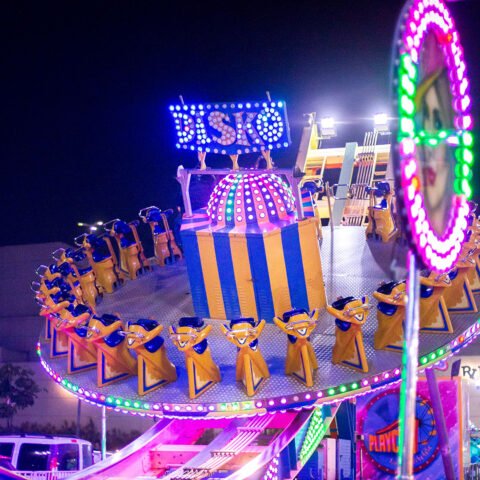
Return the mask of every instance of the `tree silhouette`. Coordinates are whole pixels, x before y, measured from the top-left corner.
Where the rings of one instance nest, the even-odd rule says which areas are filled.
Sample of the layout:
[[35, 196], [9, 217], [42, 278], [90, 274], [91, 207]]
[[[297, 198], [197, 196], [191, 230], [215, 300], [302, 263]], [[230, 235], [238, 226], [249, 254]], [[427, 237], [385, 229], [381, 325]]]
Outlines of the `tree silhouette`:
[[19, 366], [8, 363], [0, 367], [0, 418], [6, 419], [7, 425], [7, 429], [11, 429], [14, 417], [18, 411], [34, 405], [36, 399], [41, 389], [36, 383], [33, 378], [34, 373], [32, 370], [23, 368]]

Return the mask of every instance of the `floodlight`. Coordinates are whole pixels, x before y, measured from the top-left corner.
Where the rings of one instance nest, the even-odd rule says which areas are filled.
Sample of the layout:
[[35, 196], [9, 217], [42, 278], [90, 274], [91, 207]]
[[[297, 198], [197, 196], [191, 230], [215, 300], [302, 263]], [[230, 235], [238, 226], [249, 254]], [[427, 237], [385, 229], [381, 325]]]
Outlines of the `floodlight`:
[[373, 119], [374, 123], [374, 129], [378, 132], [389, 132], [388, 117], [386, 113], [378, 113], [376, 114], [375, 114]]
[[335, 119], [332, 117], [323, 117], [320, 121], [320, 136], [323, 138], [328, 138], [336, 136]]

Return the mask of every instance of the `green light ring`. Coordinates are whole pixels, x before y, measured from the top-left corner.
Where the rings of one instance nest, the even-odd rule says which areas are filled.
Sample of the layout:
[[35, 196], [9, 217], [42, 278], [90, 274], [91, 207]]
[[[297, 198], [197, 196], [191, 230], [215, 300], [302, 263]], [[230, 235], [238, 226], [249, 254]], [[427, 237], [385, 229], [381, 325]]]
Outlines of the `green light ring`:
[[[55, 372], [44, 357], [40, 342], [36, 349], [44, 369], [62, 388], [81, 399], [99, 406], [103, 406], [126, 413], [174, 418], [205, 418], [211, 416], [217, 418], [248, 416], [287, 410], [293, 408], [310, 408], [334, 403], [347, 398], [352, 398], [397, 383], [401, 380], [400, 368], [373, 375], [334, 387], [328, 387], [320, 391], [313, 391], [268, 400], [249, 400], [241, 402], [235, 402], [211, 404], [188, 404], [154, 403], [138, 399], [122, 398], [93, 392], [87, 396], [83, 387], [75, 384]], [[420, 371], [455, 353], [476, 338], [480, 332], [480, 319], [450, 342], [424, 355], [419, 356], [418, 369]], [[347, 388], [343, 393], [340, 389], [343, 385]], [[435, 352], [435, 359], [430, 357]], [[421, 358], [427, 358], [424, 363]], [[281, 403], [284, 398], [286, 403]]]
[[[420, 258], [428, 268], [441, 272], [449, 270], [457, 261], [467, 228], [466, 219], [469, 212], [466, 201], [473, 193], [470, 183], [473, 160], [473, 137], [470, 131], [472, 127], [472, 118], [470, 114], [471, 100], [469, 96], [469, 82], [465, 75], [466, 67], [458, 36], [447, 8], [441, 0], [411, 0], [404, 18], [400, 45], [398, 49], [399, 68], [395, 71], [397, 83], [396, 102], [399, 117], [397, 137], [399, 147], [395, 150], [397, 189], [403, 222], [411, 243]], [[419, 52], [427, 32], [433, 32], [444, 46], [447, 67], [449, 72], [450, 86], [455, 112], [455, 131], [442, 130], [434, 134], [416, 130], [414, 119], [415, 115], [415, 99], [417, 87]], [[450, 218], [446, 232], [441, 238], [437, 237], [431, 226], [426, 213], [420, 180], [417, 174], [416, 144], [425, 144], [433, 147], [445, 142], [454, 147], [456, 160], [454, 188]]]

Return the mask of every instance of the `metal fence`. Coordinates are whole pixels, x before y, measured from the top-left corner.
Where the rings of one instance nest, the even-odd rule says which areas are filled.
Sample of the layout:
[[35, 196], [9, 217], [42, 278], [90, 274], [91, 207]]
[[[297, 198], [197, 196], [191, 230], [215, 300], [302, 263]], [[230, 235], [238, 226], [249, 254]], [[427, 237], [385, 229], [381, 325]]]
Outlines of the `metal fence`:
[[16, 473], [32, 480], [60, 480], [65, 479], [77, 472], [75, 471], [56, 471], [58, 472], [52, 471], [16, 471]]

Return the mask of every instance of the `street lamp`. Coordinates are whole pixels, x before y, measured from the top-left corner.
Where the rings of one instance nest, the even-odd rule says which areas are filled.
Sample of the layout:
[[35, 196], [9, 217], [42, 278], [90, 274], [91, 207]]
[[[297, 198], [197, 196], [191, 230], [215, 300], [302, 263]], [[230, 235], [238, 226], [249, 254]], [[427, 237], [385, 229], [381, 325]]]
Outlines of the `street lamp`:
[[97, 231], [99, 226], [102, 226], [104, 222], [102, 221], [98, 221], [93, 224], [90, 224], [82, 222], [77, 222], [77, 226], [86, 228], [91, 232]]

